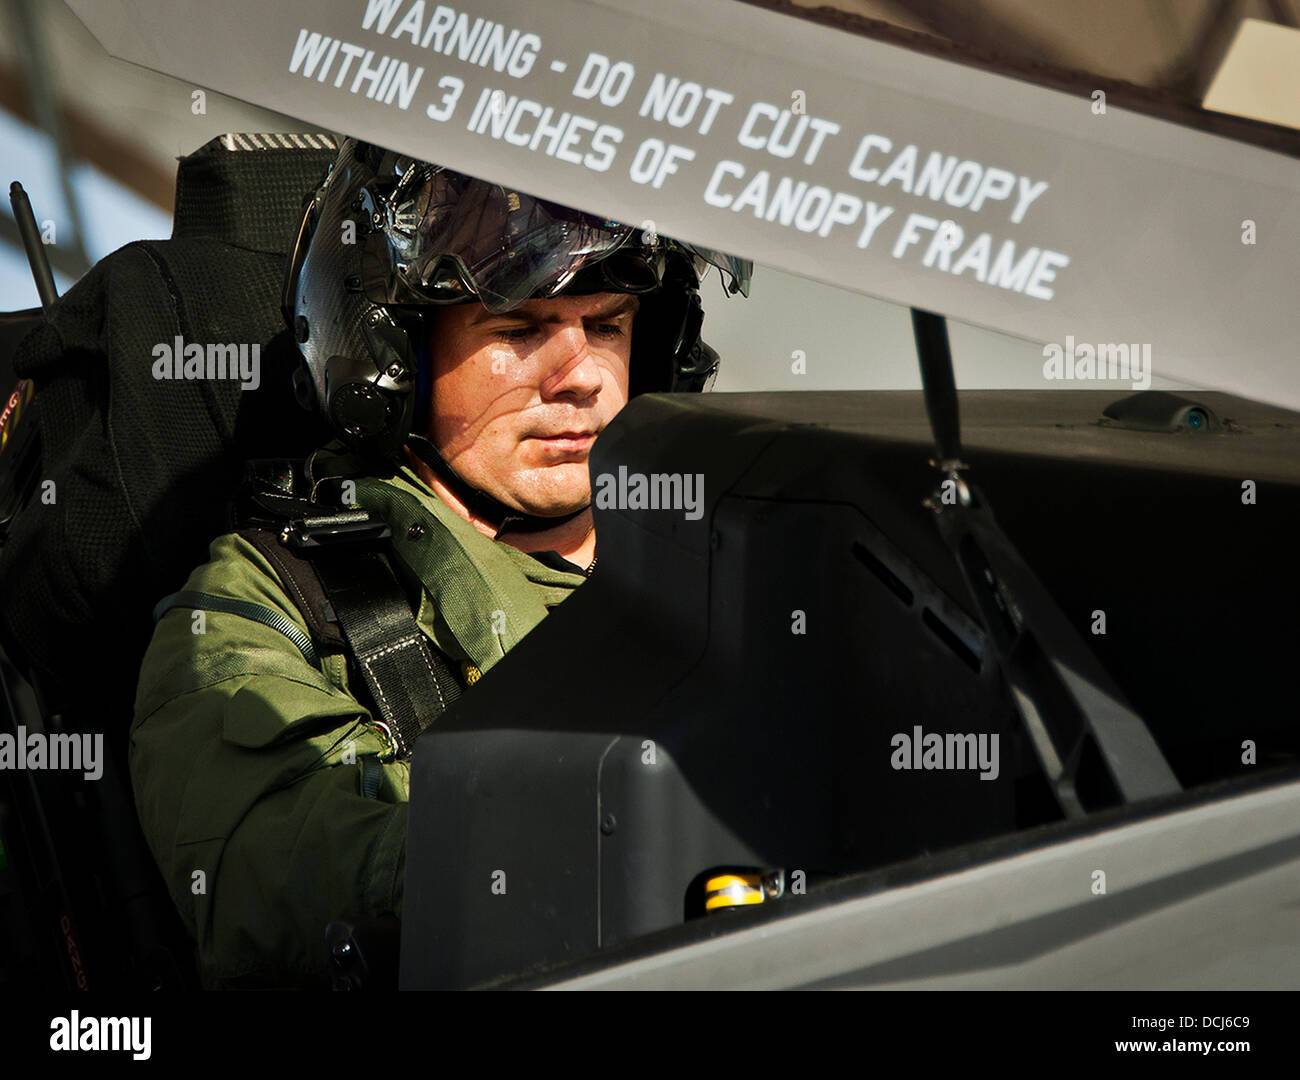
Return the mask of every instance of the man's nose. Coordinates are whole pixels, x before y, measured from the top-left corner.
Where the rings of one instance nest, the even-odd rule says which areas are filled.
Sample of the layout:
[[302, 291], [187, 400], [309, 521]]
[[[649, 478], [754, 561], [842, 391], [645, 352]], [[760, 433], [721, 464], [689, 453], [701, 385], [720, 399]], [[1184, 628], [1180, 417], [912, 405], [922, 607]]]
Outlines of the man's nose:
[[554, 368], [544, 377], [541, 387], [543, 394], [549, 397], [568, 396], [579, 400], [591, 397], [600, 390], [603, 382], [602, 371], [590, 349], [585, 329], [582, 325], [563, 326], [550, 337], [545, 347], [549, 354], [548, 361]]

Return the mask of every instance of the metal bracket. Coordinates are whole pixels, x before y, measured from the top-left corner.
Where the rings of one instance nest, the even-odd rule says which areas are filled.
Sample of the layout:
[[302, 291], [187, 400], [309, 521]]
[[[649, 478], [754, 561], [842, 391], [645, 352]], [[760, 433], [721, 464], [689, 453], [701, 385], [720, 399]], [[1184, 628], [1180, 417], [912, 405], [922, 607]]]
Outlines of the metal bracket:
[[938, 492], [924, 503], [934, 512], [940, 532], [956, 559], [990, 637], [990, 645], [1004, 675], [1023, 724], [1061, 808], [1068, 817], [1079, 817], [1096, 808], [1075, 784], [1089, 742], [1093, 742], [1120, 800], [1128, 802], [1175, 793], [1182, 788], [1149, 730], [999, 526], [979, 489], [963, 481], [958, 404], [945, 319], [940, 314], [911, 310], [927, 407], [937, 451], [931, 462], [956, 488], [957, 498], [946, 502]]

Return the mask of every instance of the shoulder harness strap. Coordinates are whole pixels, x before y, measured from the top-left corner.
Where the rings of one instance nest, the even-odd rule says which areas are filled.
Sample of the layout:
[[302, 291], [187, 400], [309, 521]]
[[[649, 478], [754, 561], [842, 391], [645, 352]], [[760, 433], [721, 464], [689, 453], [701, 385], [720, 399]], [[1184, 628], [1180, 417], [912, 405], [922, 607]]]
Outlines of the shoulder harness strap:
[[[415, 738], [461, 695], [462, 687], [448, 661], [430, 643], [416, 622], [406, 592], [392, 565], [391, 531], [382, 517], [361, 509], [333, 509], [294, 496], [277, 475], [269, 488], [250, 495], [251, 510], [240, 515], [248, 524], [236, 531], [259, 550], [274, 569], [308, 626], [309, 637], [282, 614], [256, 602], [185, 590], [163, 598], [154, 609], [154, 620], [176, 607], [227, 612], [262, 623], [284, 634], [314, 667], [327, 654], [343, 652], [362, 679], [352, 690], [368, 702], [375, 726], [384, 732], [392, 748], [384, 761], [409, 758]], [[290, 478], [290, 463], [270, 462], [274, 466]]]
[[256, 526], [239, 531], [267, 557], [292, 593], [321, 651], [347, 651], [371, 699], [376, 726], [384, 731], [392, 747], [391, 759], [408, 758], [415, 738], [461, 695], [461, 687], [446, 659], [432, 647], [415, 620], [406, 593], [393, 568], [389, 525], [366, 510], [341, 510], [322, 514], [316, 505], [312, 516], [294, 516], [285, 521], [278, 533], [272, 527]]

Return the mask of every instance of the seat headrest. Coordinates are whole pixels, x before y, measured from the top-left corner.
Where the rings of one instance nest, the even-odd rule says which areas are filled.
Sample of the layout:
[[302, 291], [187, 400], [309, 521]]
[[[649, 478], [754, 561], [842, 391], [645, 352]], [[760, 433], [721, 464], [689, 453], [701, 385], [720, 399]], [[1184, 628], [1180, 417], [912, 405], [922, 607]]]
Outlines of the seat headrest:
[[337, 155], [338, 142], [334, 136], [322, 133], [260, 134], [228, 133], [215, 138], [179, 161], [172, 239], [210, 237], [248, 250], [287, 255], [297, 234], [306, 196], [314, 192]]

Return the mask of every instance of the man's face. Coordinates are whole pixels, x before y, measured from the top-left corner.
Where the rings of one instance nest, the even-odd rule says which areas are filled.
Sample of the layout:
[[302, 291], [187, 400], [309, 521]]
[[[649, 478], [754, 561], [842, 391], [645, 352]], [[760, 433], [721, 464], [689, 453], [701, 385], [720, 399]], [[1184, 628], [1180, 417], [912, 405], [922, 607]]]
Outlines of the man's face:
[[595, 437], [627, 402], [633, 317], [640, 301], [630, 294], [603, 293], [529, 301], [503, 315], [493, 315], [480, 304], [461, 304], [438, 309], [432, 321], [430, 348], [433, 384], [428, 436], [452, 467], [472, 485], [517, 509], [545, 516], [560, 516], [590, 502], [588, 456]]

